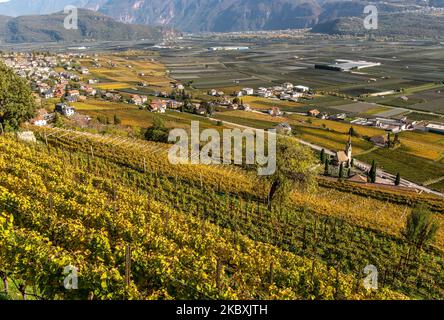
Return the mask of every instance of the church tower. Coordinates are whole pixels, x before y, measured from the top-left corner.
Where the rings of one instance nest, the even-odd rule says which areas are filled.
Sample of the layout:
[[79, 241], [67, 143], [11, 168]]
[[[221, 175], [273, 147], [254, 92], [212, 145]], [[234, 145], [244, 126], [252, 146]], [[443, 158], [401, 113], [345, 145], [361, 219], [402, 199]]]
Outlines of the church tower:
[[349, 140], [346, 146], [345, 151], [346, 156], [347, 154], [348, 160], [348, 164], [349, 168], [351, 166], [352, 158], [352, 137], [353, 136], [349, 135]]

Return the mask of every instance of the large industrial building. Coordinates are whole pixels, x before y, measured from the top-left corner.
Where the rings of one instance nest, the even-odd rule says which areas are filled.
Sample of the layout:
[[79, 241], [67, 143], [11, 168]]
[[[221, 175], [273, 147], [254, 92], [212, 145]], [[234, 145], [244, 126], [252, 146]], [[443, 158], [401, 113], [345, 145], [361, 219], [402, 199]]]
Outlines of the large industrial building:
[[382, 64], [375, 62], [359, 61], [347, 60], [339, 59], [333, 64], [316, 64], [315, 67], [316, 69], [320, 69], [336, 71], [347, 72], [355, 70], [361, 70], [361, 69], [379, 66]]

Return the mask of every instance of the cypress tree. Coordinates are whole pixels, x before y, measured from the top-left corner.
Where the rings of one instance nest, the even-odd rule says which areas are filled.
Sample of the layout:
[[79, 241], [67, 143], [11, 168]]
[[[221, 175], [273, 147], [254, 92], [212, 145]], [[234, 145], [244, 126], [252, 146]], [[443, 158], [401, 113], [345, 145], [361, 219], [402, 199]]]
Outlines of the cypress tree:
[[374, 183], [376, 182], [377, 174], [377, 167], [375, 162], [373, 159], [371, 170], [370, 168], [369, 175], [369, 182]]
[[325, 149], [322, 149], [321, 152], [320, 157], [321, 163], [324, 163], [325, 161]]
[[343, 174], [344, 168], [342, 163], [340, 164], [339, 173], [339, 179], [342, 179], [343, 178]]
[[395, 180], [395, 185], [398, 186], [400, 185], [401, 181], [401, 177], [400, 173], [398, 173]]
[[325, 164], [324, 175], [327, 176], [329, 175], [329, 163], [328, 159], [325, 159]]

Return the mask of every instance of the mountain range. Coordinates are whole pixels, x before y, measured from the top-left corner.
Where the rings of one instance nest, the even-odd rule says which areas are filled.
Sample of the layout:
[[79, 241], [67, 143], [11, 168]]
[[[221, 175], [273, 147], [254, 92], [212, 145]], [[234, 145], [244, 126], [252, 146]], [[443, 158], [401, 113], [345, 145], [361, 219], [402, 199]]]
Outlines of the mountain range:
[[[350, 18], [363, 18], [364, 7], [369, 4], [376, 4], [381, 14], [398, 14], [406, 12], [414, 12], [420, 15], [420, 21], [427, 23], [428, 15], [421, 11], [428, 6], [444, 7], [444, 0], [375, 0], [371, 1], [363, 0], [11, 0], [5, 3], [0, 3], [0, 15], [11, 16], [17, 16], [33, 14], [46, 14], [60, 11], [69, 4], [99, 12], [123, 23], [170, 27], [187, 32], [220, 32], [312, 28], [328, 33], [335, 31], [349, 21], [356, 21]], [[347, 28], [340, 28], [339, 32], [347, 32]], [[352, 22], [351, 26], [356, 25]]]
[[161, 27], [151, 27], [144, 25], [124, 24], [100, 13], [84, 9], [79, 9], [78, 30], [69, 30], [64, 28], [64, 23], [66, 16], [63, 12], [56, 13], [48, 15], [27, 15], [14, 18], [6, 16], [0, 16], [0, 42], [11, 43], [52, 42], [64, 42], [103, 41], [119, 41], [148, 39], [157, 41], [162, 38], [165, 30]]

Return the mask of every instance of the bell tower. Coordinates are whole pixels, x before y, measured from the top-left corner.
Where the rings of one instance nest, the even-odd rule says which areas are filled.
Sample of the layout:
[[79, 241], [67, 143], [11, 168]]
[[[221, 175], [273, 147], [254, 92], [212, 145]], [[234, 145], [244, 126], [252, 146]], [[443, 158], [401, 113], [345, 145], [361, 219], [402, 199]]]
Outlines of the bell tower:
[[349, 139], [345, 149], [345, 154], [347, 155], [348, 159], [348, 164], [349, 168], [351, 166], [352, 158], [352, 137], [353, 136], [349, 135]]

